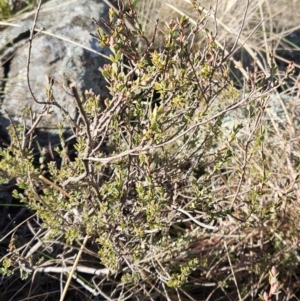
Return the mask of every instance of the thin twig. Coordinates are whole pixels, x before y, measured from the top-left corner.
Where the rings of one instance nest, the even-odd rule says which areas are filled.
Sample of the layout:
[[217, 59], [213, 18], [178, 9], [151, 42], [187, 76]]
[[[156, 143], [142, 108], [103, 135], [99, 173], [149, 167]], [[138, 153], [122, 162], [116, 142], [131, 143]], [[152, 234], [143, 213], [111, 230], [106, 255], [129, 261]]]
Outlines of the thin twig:
[[[30, 75], [29, 77], [30, 69], [30, 62], [32, 46], [36, 24], [40, 10], [42, 2], [41, 0], [40, 0], [38, 4], [38, 5], [34, 20], [33, 25], [30, 31], [29, 44], [28, 50], [27, 67], [27, 84], [31, 95], [34, 101], [39, 104], [44, 103], [37, 100], [32, 90], [30, 82]], [[39, 30], [38, 34], [40, 32]]]
[[214, 230], [218, 230], [218, 227], [216, 227], [202, 223], [197, 220], [190, 214], [186, 211], [180, 208], [175, 208], [177, 207], [173, 206], [174, 209], [182, 213], [190, 218], [193, 222], [202, 227], [207, 229]]
[[86, 150], [84, 155], [86, 158], [90, 154], [92, 146], [92, 139], [90, 129], [90, 125], [86, 112], [83, 107], [81, 102], [79, 94], [77, 90], [75, 82], [70, 84], [70, 89], [71, 89], [77, 105], [79, 112], [80, 116], [81, 116], [84, 122], [86, 130], [87, 141], [87, 145]]
[[233, 269], [232, 263], [230, 257], [230, 252], [228, 248], [228, 246], [226, 240], [222, 241], [224, 242], [224, 248], [225, 246], [227, 256], [231, 271], [233, 278], [236, 288], [238, 295], [240, 301], [242, 301], [242, 299], [239, 288], [238, 283], [236, 278], [235, 273]]
[[39, 179], [48, 184], [60, 192], [65, 196], [69, 198], [70, 199], [72, 198], [70, 194], [69, 194], [56, 184], [43, 176], [44, 175], [39, 175]]
[[80, 249], [78, 253], [75, 261], [73, 265], [72, 270], [71, 270], [65, 286], [64, 289], [64, 290], [61, 296], [60, 301], [63, 301], [65, 297], [67, 292], [73, 276], [77, 266], [80, 258], [82, 254], [84, 248], [88, 240], [89, 236], [87, 235], [86, 235]]

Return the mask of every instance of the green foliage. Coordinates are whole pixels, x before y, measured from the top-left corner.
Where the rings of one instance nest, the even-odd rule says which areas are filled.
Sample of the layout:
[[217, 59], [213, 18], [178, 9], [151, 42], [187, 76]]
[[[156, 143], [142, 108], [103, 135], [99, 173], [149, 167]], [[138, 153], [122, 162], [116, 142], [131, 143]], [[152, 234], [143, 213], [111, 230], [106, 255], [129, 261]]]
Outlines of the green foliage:
[[0, 0], [0, 21], [8, 18], [11, 16], [11, 13], [8, 1], [6, 0]]
[[194, 258], [186, 263], [184, 265], [180, 266], [180, 273], [176, 273], [172, 274], [171, 279], [167, 282], [168, 286], [176, 288], [178, 288], [183, 284], [184, 284], [188, 281], [188, 277], [191, 273], [194, 269], [195, 270], [199, 263], [198, 259]]

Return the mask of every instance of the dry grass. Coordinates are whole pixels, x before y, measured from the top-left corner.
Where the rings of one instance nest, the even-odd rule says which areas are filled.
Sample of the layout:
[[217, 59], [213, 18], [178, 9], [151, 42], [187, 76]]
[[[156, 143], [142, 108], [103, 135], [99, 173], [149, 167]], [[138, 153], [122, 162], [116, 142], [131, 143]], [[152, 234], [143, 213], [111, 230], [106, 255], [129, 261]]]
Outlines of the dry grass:
[[[197, 1], [205, 11], [211, 10], [211, 30], [218, 32], [218, 41], [228, 50], [229, 50], [240, 32], [238, 46], [244, 45], [243, 49], [235, 57], [242, 60], [245, 65], [249, 65], [256, 56], [261, 64], [261, 70], [267, 71], [267, 66], [269, 62], [269, 58], [266, 54], [273, 50], [278, 61], [286, 65], [289, 61], [282, 56], [282, 50], [291, 51], [293, 48], [299, 51], [299, 47], [291, 42], [288, 46], [285, 42], [288, 36], [300, 28], [299, 22], [300, 14], [300, 0], [277, 0], [273, 1], [267, 0], [260, 0], [250, 1], [247, 8], [247, 0], [230, 0], [232, 1], [223, 0], [215, 1], [204, 0], [202, 1]], [[153, 36], [155, 20], [159, 19], [159, 31], [164, 32], [164, 23], [181, 14], [185, 14], [193, 19], [197, 19], [189, 0], [171, 0], [167, 1], [151, 0], [141, 0], [137, 2], [137, 6], [146, 35]], [[163, 40], [157, 40], [158, 48], [163, 42]], [[296, 64], [299, 68], [300, 61], [295, 57]], [[202, 40], [199, 36], [199, 44], [201, 45]], [[246, 7], [247, 11], [246, 17], [244, 17]], [[253, 29], [259, 26], [254, 33]], [[215, 16], [217, 25], [215, 28]], [[217, 14], [214, 16], [214, 10]]]

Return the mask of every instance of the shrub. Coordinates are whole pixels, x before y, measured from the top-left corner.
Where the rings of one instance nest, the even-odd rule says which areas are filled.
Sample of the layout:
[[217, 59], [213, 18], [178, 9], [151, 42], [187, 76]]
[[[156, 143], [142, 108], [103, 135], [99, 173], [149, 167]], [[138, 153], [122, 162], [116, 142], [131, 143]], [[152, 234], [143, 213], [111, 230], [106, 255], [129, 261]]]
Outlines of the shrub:
[[[100, 295], [108, 300], [179, 300], [208, 299], [226, 295], [243, 300], [261, 289], [263, 276], [267, 274], [274, 258], [287, 265], [293, 261], [293, 254], [287, 256], [281, 252], [294, 234], [274, 234], [274, 228], [277, 223], [290, 224], [278, 211], [285, 206], [296, 182], [278, 182], [279, 164], [274, 164], [273, 159], [281, 157], [276, 152], [276, 135], [284, 132], [286, 122], [282, 123], [283, 129], [273, 120], [275, 133], [266, 117], [271, 93], [294, 71], [292, 62], [280, 81], [276, 77], [275, 65], [270, 65], [270, 77], [258, 72], [246, 73], [244, 91], [237, 91], [229, 77], [228, 61], [232, 53], [226, 53], [216, 44], [216, 34], [206, 28], [206, 15], [194, 4], [198, 19], [195, 26], [184, 16], [167, 23], [164, 48], [156, 51], [152, 47], [156, 37], [147, 40], [133, 8], [117, 13], [110, 9], [109, 19], [98, 24], [98, 39], [101, 47], [111, 47], [111, 64], [102, 67], [101, 71], [108, 83], [111, 99], [104, 99], [90, 91], [85, 91], [85, 99], [81, 100], [74, 84], [70, 86], [80, 117], [75, 120], [65, 112], [74, 132], [75, 146], [70, 148], [61, 127], [61, 145], [36, 152], [33, 141], [38, 144], [39, 138], [32, 135], [41, 117], [33, 118], [30, 130], [14, 123], [9, 126], [11, 144], [2, 150], [0, 166], [3, 179], [15, 179], [18, 185], [12, 194], [35, 213], [29, 220], [26, 229], [19, 226], [5, 237], [10, 237], [9, 251], [2, 259], [2, 272], [8, 278], [18, 271], [24, 279], [39, 272], [68, 274], [77, 284], [96, 296]], [[59, 106], [52, 93], [48, 91], [48, 101], [44, 104], [49, 111], [52, 106]], [[198, 34], [205, 35], [205, 44], [200, 49], [194, 42]], [[292, 149], [285, 159], [297, 161], [295, 153]], [[23, 113], [34, 116], [28, 107]], [[289, 161], [293, 172], [297, 164]], [[274, 183], [281, 188], [275, 192]]]

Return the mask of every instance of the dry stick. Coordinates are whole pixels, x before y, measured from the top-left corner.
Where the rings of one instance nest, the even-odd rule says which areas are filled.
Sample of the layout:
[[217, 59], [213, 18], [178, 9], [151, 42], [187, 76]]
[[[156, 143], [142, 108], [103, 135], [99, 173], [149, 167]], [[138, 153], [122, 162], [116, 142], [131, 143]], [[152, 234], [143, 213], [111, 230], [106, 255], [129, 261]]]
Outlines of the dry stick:
[[[1, 238], [0, 237], [0, 242], [4, 241], [7, 237], [8, 237], [14, 232], [15, 232], [17, 227], [14, 228]], [[30, 216], [23, 221], [19, 223], [19, 227], [26, 223], [27, 223], [27, 221], [34, 217], [35, 215], [36, 217], [36, 213], [34, 213], [34, 214]], [[18, 219], [19, 214], [18, 215], [14, 217], [14, 219], [9, 223], [12, 224], [15, 220], [17, 217]], [[10, 253], [6, 254], [4, 257], [0, 258], [2, 259], [7, 256], [11, 254], [12, 253]], [[24, 247], [23, 246], [18, 249], [14, 251], [16, 251], [20, 250]], [[9, 224], [8, 226], [4, 229], [5, 231], [7, 227], [8, 229]], [[22, 216], [21, 214], [20, 216]]]
[[[36, 267], [38, 266], [33, 266], [31, 267], [27, 267], [29, 273], [30, 272], [34, 270], [34, 271], [42, 273], [68, 273], [72, 271], [73, 266], [60, 267], [56, 266], [48, 266], [44, 267], [42, 266]], [[76, 271], [96, 276], [108, 276], [116, 273], [117, 272], [108, 268], [99, 269], [83, 266], [77, 265], [76, 267]]]
[[92, 140], [90, 130], [90, 123], [89, 123], [87, 115], [82, 105], [79, 94], [77, 90], [76, 85], [75, 83], [71, 83], [70, 86], [69, 86], [72, 91], [74, 99], [75, 99], [79, 112], [84, 122], [86, 128], [86, 132], [88, 139], [87, 144], [89, 149], [91, 146]]
[[36, 128], [37, 126], [40, 122], [44, 115], [44, 112], [47, 111], [47, 108], [44, 108], [43, 113], [38, 116], [37, 118], [33, 123], [33, 119], [31, 119], [32, 123], [31, 127], [27, 133], [25, 133], [26, 127], [25, 122], [25, 118], [24, 121], [24, 126], [23, 124], [24, 131], [22, 145], [22, 150], [24, 150], [26, 145], [25, 146], [26, 142], [27, 137], [28, 137], [33, 134], [33, 132]]
[[70, 199], [72, 198], [70, 194], [69, 194], [56, 184], [53, 182], [49, 180], [42, 175], [38, 175], [39, 179], [48, 184], [60, 192], [65, 196], [69, 198]]
[[[241, 34], [245, 24], [246, 17], [249, 7], [249, 0], [247, 0], [247, 2], [246, 6], [242, 20], [242, 23], [239, 30], [238, 34], [232, 47], [230, 51], [230, 56], [231, 56], [243, 46], [241, 44], [236, 50], [236, 46], [238, 42], [240, 39]], [[259, 24], [261, 24], [260, 22]]]
[[226, 242], [226, 240], [224, 240], [224, 246], [226, 250], [227, 256], [231, 271], [233, 278], [236, 288], [238, 295], [240, 301], [242, 301], [242, 299], [238, 285], [234, 270], [233, 269], [232, 263], [230, 257], [228, 246]]
[[38, 5], [34, 20], [33, 25], [30, 31], [29, 44], [28, 54], [27, 65], [27, 84], [31, 95], [35, 102], [40, 104], [45, 102], [39, 102], [36, 98], [33, 92], [31, 87], [29, 75], [30, 69], [30, 61], [32, 45], [32, 40], [33, 42], [35, 28], [41, 6], [42, 1], [40, 0], [38, 4]]
[[33, 132], [39, 123], [40, 121], [43, 117], [44, 116], [49, 114], [49, 110], [50, 108], [49, 103], [50, 105], [50, 99], [48, 99], [48, 101], [45, 105], [42, 112], [40, 114], [33, 123], [33, 119], [34, 120], [32, 108], [30, 107], [31, 125], [31, 126], [30, 130], [26, 133], [26, 137], [33, 134]]
[[89, 237], [90, 236], [86, 235], [79, 251], [77, 255], [76, 259], [74, 263], [71, 271], [69, 275], [68, 279], [64, 288], [64, 290], [61, 296], [60, 301], [63, 301], [65, 297], [68, 290], [68, 288], [71, 282], [72, 277], [75, 271], [84, 248], [86, 244]]
[[64, 187], [70, 183], [71, 182], [78, 182], [83, 179], [88, 175], [88, 172], [86, 168], [85, 171], [83, 173], [76, 177], [70, 177], [65, 181], [61, 184]]
[[251, 236], [250, 239], [250, 254], [249, 252], [250, 258], [250, 265], [251, 269], [250, 278], [251, 292], [250, 290], [251, 296], [252, 301], [254, 300], [254, 294], [255, 296], [254, 290], [255, 292], [254, 277], [254, 272], [253, 274], [254, 268], [254, 260], [253, 243], [253, 236]]
[[151, 149], [153, 149], [156, 147], [151, 147], [152, 142], [152, 138], [145, 146], [140, 145], [134, 149], [130, 149], [120, 153], [114, 156], [109, 157], [105, 158], [99, 158], [89, 157], [84, 159], [91, 161], [100, 162], [104, 164], [110, 163], [110, 162], [128, 155], [137, 155], [142, 151], [147, 151]]
[[186, 211], [180, 208], [175, 208], [177, 207], [173, 206], [174, 209], [182, 213], [187, 216], [195, 223], [201, 227], [208, 229], [214, 230], [218, 230], [218, 227], [213, 226], [205, 224], [201, 222], [200, 222], [197, 220], [190, 214]]

